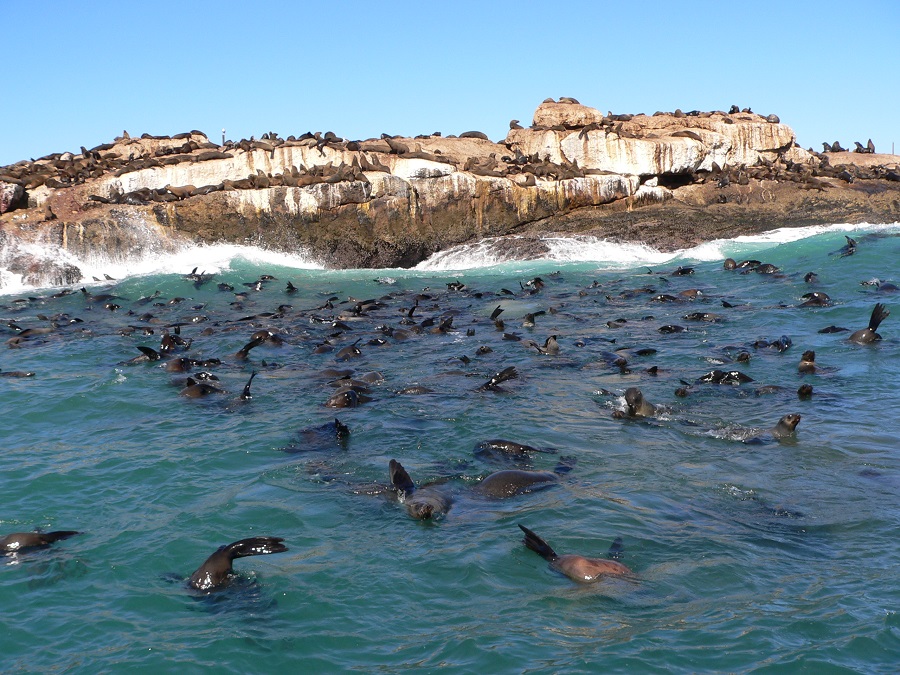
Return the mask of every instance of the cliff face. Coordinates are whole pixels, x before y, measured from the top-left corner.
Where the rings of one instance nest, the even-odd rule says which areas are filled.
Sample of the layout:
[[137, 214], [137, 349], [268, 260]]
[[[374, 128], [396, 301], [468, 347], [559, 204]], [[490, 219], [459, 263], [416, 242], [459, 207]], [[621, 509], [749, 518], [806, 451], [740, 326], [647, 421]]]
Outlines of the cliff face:
[[[503, 143], [494, 143], [475, 132], [457, 137], [390, 138], [347, 141], [331, 134], [243, 141], [216, 147], [197, 131], [171, 138], [122, 139], [76, 155], [59, 155], [0, 168], [0, 185], [13, 209], [0, 216], [5, 263], [28, 267], [21, 245], [30, 242], [52, 243], [84, 260], [98, 253], [121, 259], [155, 248], [164, 250], [185, 241], [252, 243], [284, 250], [302, 250], [330, 267], [408, 267], [449, 246], [510, 234], [529, 234], [522, 241], [550, 232], [589, 232], [620, 240], [639, 240], [665, 247], [683, 246], [730, 228], [731, 234], [813, 222], [900, 220], [900, 194], [895, 156], [857, 155], [866, 160], [807, 152], [796, 146], [793, 131], [773, 116], [766, 118], [749, 112], [636, 115], [607, 115], [577, 103], [547, 101], [537, 109], [531, 128], [512, 128]], [[77, 271], [67, 268], [47, 277], [52, 283], [72, 283]], [[46, 265], [36, 265], [35, 275], [46, 274]]]

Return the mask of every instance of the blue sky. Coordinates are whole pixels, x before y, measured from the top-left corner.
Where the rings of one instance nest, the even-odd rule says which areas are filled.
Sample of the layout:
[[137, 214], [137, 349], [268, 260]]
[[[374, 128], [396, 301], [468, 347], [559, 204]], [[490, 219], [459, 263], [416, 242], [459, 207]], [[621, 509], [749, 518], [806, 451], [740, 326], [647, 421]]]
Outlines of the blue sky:
[[503, 140], [513, 117], [529, 125], [535, 109], [545, 97], [571, 96], [604, 112], [625, 113], [727, 109], [732, 103], [765, 114], [774, 113], [793, 128], [801, 145], [821, 150], [821, 142], [838, 140], [846, 147], [872, 137], [879, 152], [900, 151], [900, 8], [898, 0], [741, 2], [718, 1], [570, 2], [281, 2], [74, 2], [1, 0], [5, 73], [0, 111], [0, 164], [107, 143], [123, 131], [169, 135], [198, 128], [219, 141], [223, 126], [229, 139], [240, 139], [274, 130], [283, 136], [327, 129], [352, 140], [394, 134], [484, 132], [494, 140]]

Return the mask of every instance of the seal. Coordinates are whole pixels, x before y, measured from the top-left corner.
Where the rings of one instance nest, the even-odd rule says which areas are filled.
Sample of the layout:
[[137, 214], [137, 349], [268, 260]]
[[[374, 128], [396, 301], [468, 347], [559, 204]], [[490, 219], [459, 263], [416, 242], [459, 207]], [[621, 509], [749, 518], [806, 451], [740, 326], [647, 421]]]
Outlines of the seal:
[[811, 350], [807, 350], [802, 354], [798, 369], [799, 373], [815, 373], [817, 369], [815, 362], [815, 351]]
[[[527, 548], [537, 553], [550, 563], [550, 567], [578, 583], [595, 583], [605, 576], [633, 576], [633, 572], [626, 566], [618, 561], [594, 558], [590, 558], [575, 554], [559, 555], [541, 538], [529, 529], [519, 523], [519, 527], [524, 533], [523, 542]], [[621, 555], [622, 547], [622, 539], [617, 537], [610, 548], [609, 554], [612, 558]]]
[[282, 544], [284, 538], [267, 536], [259, 536], [240, 540], [227, 545], [219, 547], [189, 578], [188, 585], [197, 590], [210, 592], [227, 586], [233, 578], [233, 560], [237, 558], [288, 551], [287, 547]]
[[792, 436], [795, 432], [795, 430], [801, 419], [801, 414], [792, 413], [782, 417], [771, 431], [772, 435], [777, 439], [782, 439]]
[[551, 448], [540, 449], [527, 445], [503, 439], [492, 439], [480, 442], [474, 447], [474, 456], [484, 459], [514, 459], [516, 460], [527, 459], [530, 453], [547, 452], [553, 453], [556, 451]]
[[392, 458], [389, 463], [389, 471], [391, 484], [401, 497], [408, 513], [413, 518], [419, 520], [429, 520], [445, 515], [449, 510], [453, 501], [450, 495], [445, 491], [434, 485], [429, 485], [418, 489], [403, 466]]
[[306, 428], [298, 432], [296, 441], [279, 449], [287, 453], [297, 453], [305, 451], [332, 449], [336, 446], [345, 450], [350, 434], [349, 427], [336, 418], [332, 421], [319, 426]]
[[363, 403], [369, 402], [373, 399], [358, 391], [358, 387], [347, 386], [340, 389], [325, 402], [325, 407], [338, 408], [354, 408]]
[[728, 384], [737, 386], [741, 384], [754, 381], [754, 379], [741, 372], [736, 370], [728, 371], [723, 371], [718, 369], [715, 369], [695, 380], [697, 383]]
[[548, 487], [559, 482], [560, 478], [558, 474], [546, 471], [533, 471], [510, 469], [495, 472], [489, 475], [473, 488], [473, 492], [486, 496], [496, 498], [503, 498], [517, 495]]
[[14, 554], [27, 551], [49, 547], [52, 543], [81, 533], [77, 531], [55, 531], [51, 532], [24, 532], [12, 533], [0, 538], [0, 553], [7, 554]]
[[504, 382], [518, 378], [518, 372], [515, 366], [510, 366], [495, 374], [487, 382], [477, 389], [479, 391], [489, 391], [500, 392], [505, 391], [499, 385]]
[[868, 344], [882, 339], [880, 335], [876, 332], [880, 324], [890, 313], [883, 303], [877, 303], [873, 309], [868, 326], [863, 329], [855, 331], [848, 339], [852, 342], [859, 344]]
[[656, 406], [646, 401], [641, 390], [635, 387], [629, 387], [625, 393], [625, 400], [627, 408], [624, 412], [629, 417], [651, 417], [655, 415], [657, 411]]
[[830, 297], [826, 293], [817, 291], [803, 294], [800, 298], [805, 301], [798, 306], [802, 307], [824, 307], [831, 306], [833, 303]]

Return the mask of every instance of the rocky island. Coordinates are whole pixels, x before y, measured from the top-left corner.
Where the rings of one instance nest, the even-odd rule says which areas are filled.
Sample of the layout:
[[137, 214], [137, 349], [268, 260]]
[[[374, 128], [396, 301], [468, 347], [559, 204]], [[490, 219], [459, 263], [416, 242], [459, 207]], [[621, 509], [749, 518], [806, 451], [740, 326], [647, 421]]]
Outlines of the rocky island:
[[215, 143], [198, 130], [167, 137], [123, 135], [111, 143], [0, 167], [0, 264], [33, 285], [67, 285], [81, 280], [81, 270], [67, 262], [34, 258], [27, 245], [57, 246], [84, 260], [99, 252], [115, 260], [192, 241], [244, 243], [285, 251], [301, 251], [330, 268], [409, 267], [451, 246], [497, 237], [495, 247], [511, 258], [538, 258], [547, 250], [541, 238], [553, 234], [583, 234], [620, 242], [642, 242], [664, 250], [781, 227], [844, 222], [894, 222], [900, 220], [900, 156], [875, 153], [871, 143], [852, 152], [826, 143], [823, 153], [801, 149], [792, 130], [775, 116], [742, 110], [606, 114], [570, 98], [544, 100], [527, 128], [513, 119], [507, 137], [499, 143], [476, 131], [455, 135], [391, 136], [354, 141], [319, 132], [281, 138], [276, 132], [238, 142]]

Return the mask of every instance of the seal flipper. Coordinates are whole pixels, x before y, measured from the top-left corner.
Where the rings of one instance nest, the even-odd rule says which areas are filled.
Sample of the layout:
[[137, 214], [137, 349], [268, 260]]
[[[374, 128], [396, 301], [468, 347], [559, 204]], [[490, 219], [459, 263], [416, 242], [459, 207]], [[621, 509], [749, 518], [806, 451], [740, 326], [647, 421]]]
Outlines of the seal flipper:
[[871, 331], [877, 331], [880, 324], [890, 313], [889, 311], [883, 303], [877, 303], [873, 309], [868, 326]]
[[157, 361], [161, 359], [161, 355], [155, 350], [149, 347], [141, 346], [137, 346], [137, 349], [143, 353], [150, 361]]
[[405, 468], [400, 463], [393, 459], [390, 459], [389, 468], [391, 484], [398, 490], [405, 493], [409, 493], [415, 490], [415, 485]]
[[250, 389], [252, 381], [257, 374], [257, 371], [253, 371], [248, 381], [244, 387], [243, 391], [240, 397], [243, 400], [248, 400], [252, 398]]
[[607, 553], [608, 557], [613, 560], [621, 560], [624, 556], [624, 547], [622, 537], [620, 536], [613, 541]]
[[225, 553], [232, 559], [257, 555], [269, 554], [288, 551], [288, 548], [282, 543], [284, 538], [267, 536], [260, 536], [240, 540], [227, 545], [224, 549]]
[[479, 388], [481, 390], [486, 390], [501, 391], [497, 385], [510, 380], [518, 378], [518, 373], [515, 366], [510, 366], [495, 374], [491, 379]]
[[237, 352], [235, 353], [234, 358], [238, 360], [246, 360], [250, 351], [267, 340], [267, 336], [254, 339], [249, 342]]
[[559, 557], [552, 548], [542, 539], [532, 531], [520, 524], [518, 525], [525, 534], [523, 541], [526, 547], [535, 552], [545, 559], [552, 562]]
[[335, 418], [334, 421], [336, 435], [339, 441], [343, 442], [348, 438], [350, 434], [350, 430], [348, 426], [341, 423], [339, 419]]
[[208, 591], [227, 583], [230, 576], [233, 572], [232, 561], [236, 558], [282, 552], [289, 550], [282, 543], [284, 538], [265, 536], [260, 536], [240, 540], [218, 548], [189, 578], [188, 585], [197, 590]]

